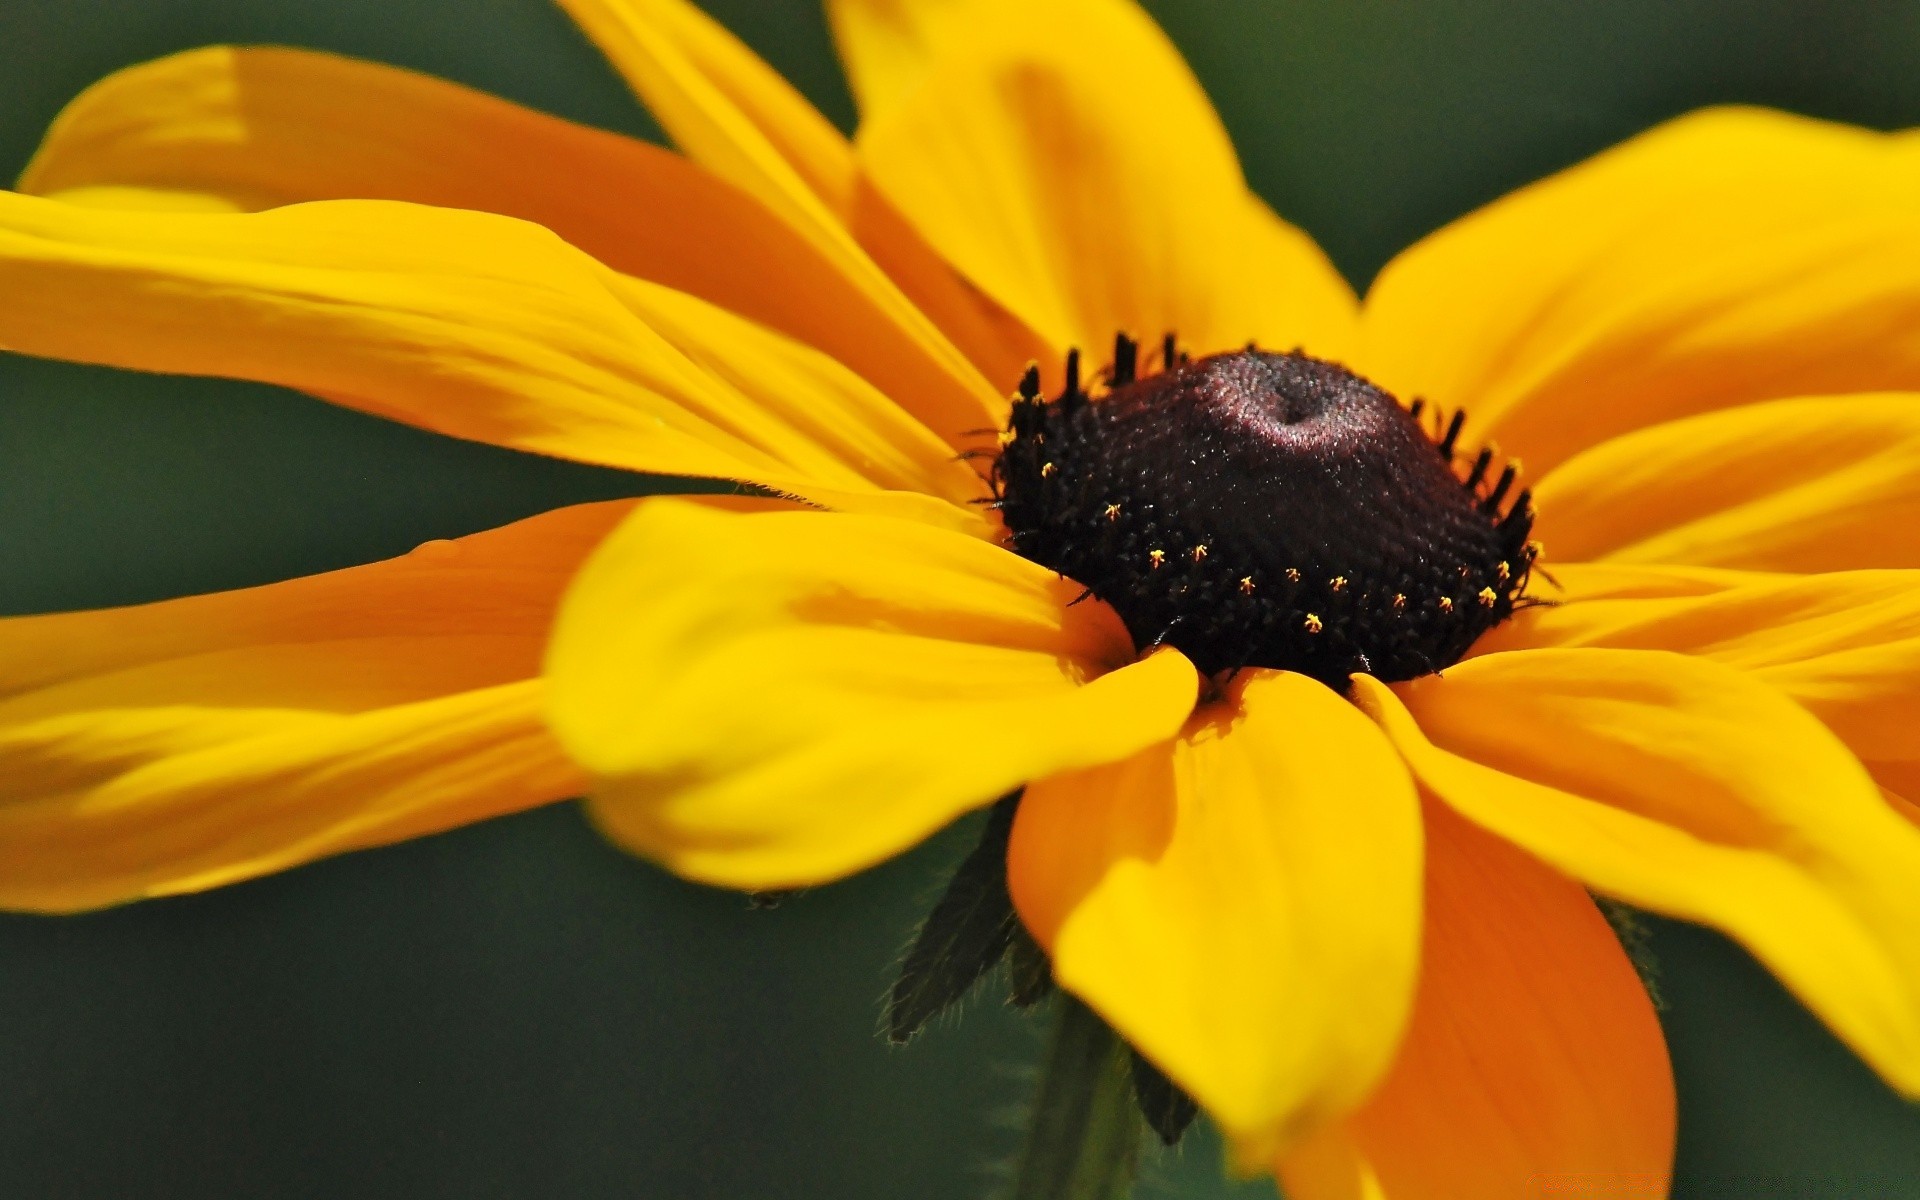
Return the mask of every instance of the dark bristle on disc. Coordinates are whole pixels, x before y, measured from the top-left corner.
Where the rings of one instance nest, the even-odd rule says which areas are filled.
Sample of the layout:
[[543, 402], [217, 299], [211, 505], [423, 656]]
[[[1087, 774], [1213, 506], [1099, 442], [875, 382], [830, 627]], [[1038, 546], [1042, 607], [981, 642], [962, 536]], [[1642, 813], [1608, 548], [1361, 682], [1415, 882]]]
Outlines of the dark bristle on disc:
[[[1013, 551], [1076, 582], [1120, 616], [1141, 653], [1163, 644], [1177, 649], [1209, 676], [1255, 666], [1300, 672], [1344, 692], [1359, 671], [1391, 683], [1450, 667], [1522, 602], [1534, 563], [1531, 498], [1513, 462], [1500, 463], [1494, 447], [1462, 452], [1465, 415], [1416, 399], [1411, 407], [1341, 365], [1304, 354], [1246, 350], [1191, 359], [1169, 335], [1155, 357], [1123, 334], [1105, 368], [1083, 372], [1078, 350], [1067, 353], [1059, 392], [1048, 398], [1038, 367], [1021, 377], [991, 473], [994, 495]], [[1024, 1009], [1055, 991], [1048, 956], [1020, 924], [1008, 894], [1007, 855], [1019, 792], [993, 806], [980, 842], [961, 865], [916, 936], [887, 1000], [888, 1038], [904, 1043], [1008, 957], [1009, 1001]], [[1162, 1143], [1176, 1145], [1199, 1113], [1193, 1098], [1135, 1050], [1130, 1075], [1139, 1110]]]
[[1141, 650], [1164, 643], [1183, 651], [1206, 674], [1256, 666], [1299, 671], [1344, 691], [1353, 672], [1393, 682], [1432, 673], [1459, 660], [1476, 638], [1513, 613], [1532, 564], [1530, 496], [1523, 490], [1502, 509], [1517, 474], [1510, 469], [1489, 486], [1492, 449], [1478, 453], [1464, 478], [1453, 465], [1464, 418], [1455, 411], [1439, 443], [1393, 396], [1337, 364], [1302, 354], [1249, 350], [1173, 362], [1171, 368], [1137, 379], [1138, 349], [1122, 338], [1105, 396], [1080, 389], [1077, 359], [1071, 358], [1066, 389], [1053, 399], [1017, 397], [993, 474], [1013, 550], [1078, 582], [1120, 614]]

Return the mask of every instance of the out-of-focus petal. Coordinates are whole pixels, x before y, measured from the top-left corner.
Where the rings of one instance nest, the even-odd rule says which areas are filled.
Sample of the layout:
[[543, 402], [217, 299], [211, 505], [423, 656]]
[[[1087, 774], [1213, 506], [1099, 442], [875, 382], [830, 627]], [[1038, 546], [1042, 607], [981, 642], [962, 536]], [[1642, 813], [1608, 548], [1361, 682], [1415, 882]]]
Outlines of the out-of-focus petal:
[[991, 11], [995, 0], [827, 0], [826, 9], [848, 80], [864, 117], [868, 118], [898, 104], [923, 82], [944, 49], [981, 23]]
[[1469, 428], [1542, 471], [1588, 446], [1644, 425], [1752, 401], [1826, 393], [1920, 389], [1920, 276], [1909, 267], [1920, 255], [1920, 141], [1760, 110], [1711, 109], [1672, 121], [1572, 169], [1510, 195], [1419, 242], [1386, 267], [1366, 299], [1364, 371], [1397, 394], [1469, 409]]
[[[701, 297], [823, 349], [861, 374], [948, 437], [981, 424], [985, 409], [965, 391], [980, 381], [956, 380], [947, 353], [928, 341], [923, 323], [841, 241], [808, 236], [747, 191], [665, 148], [559, 120], [432, 77], [337, 56], [291, 49], [215, 47], [180, 54], [119, 72], [84, 92], [63, 111], [20, 183], [21, 190], [99, 206], [194, 211], [251, 211], [318, 199], [389, 199], [499, 213], [542, 224], [615, 269]], [[868, 188], [858, 188], [849, 217], [857, 235], [906, 293], [999, 384], [1013, 380], [1037, 344], [938, 261]]]
[[1109, 0], [1061, 0], [1038, 5], [999, 0], [969, 7], [966, 34], [943, 50], [911, 95], [873, 115], [858, 134], [859, 157], [880, 188], [949, 261], [1057, 348], [1075, 345], [1099, 354], [1120, 330], [1149, 341], [1173, 331], [1196, 353], [1230, 350], [1253, 341], [1345, 359], [1355, 346], [1353, 293], [1308, 237], [1280, 221], [1247, 191], [1226, 132], [1177, 52], [1141, 10]]
[[[559, 0], [613, 63], [679, 147], [696, 161], [761, 202], [827, 258], [910, 338], [936, 373], [909, 402], [940, 435], [958, 443], [966, 430], [998, 426], [1003, 418], [1002, 392], [1011, 388], [1012, 377], [987, 381], [980, 366], [1004, 372], [1029, 338], [987, 305], [977, 305], [868, 185], [845, 139], [805, 99], [734, 36], [685, 0]], [[981, 357], [978, 366], [953, 341], [955, 337]], [[911, 299], [900, 283], [916, 286]]]
[[0, 620], [0, 904], [19, 909], [68, 910], [214, 886], [345, 850], [391, 842], [580, 793], [586, 781], [544, 727], [540, 659], [558, 597], [580, 561], [629, 506], [617, 503], [565, 509], [472, 537], [429, 543], [403, 558], [278, 584], [134, 607]]

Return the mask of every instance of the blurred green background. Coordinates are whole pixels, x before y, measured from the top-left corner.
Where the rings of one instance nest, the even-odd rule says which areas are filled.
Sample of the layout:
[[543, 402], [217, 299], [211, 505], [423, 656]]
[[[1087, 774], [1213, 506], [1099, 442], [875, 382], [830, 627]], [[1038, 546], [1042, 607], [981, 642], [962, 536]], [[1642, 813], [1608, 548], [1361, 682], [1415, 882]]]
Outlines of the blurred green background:
[[[599, 844], [568, 805], [400, 847], [347, 857], [239, 888], [72, 919], [0, 919], [0, 1196], [577, 1197], [975, 1200], [1014, 1147], [1011, 1119], [1039, 1039], [995, 1004], [981, 1004], [899, 1053], [872, 1034], [889, 962], [968, 831], [954, 830], [905, 860], [768, 912], [674, 881]], [[1360, 285], [1397, 249], [1449, 218], [1668, 116], [1705, 103], [1746, 100], [1881, 127], [1920, 123], [1920, 6], [1877, 2], [1349, 3], [1165, 0], [1151, 5], [1218, 101], [1258, 190], [1317, 237]], [[127, 602], [253, 583], [375, 559], [570, 501], [635, 493], [645, 481], [438, 439], [257, 385], [134, 376], [0, 356], [0, 611], [26, 612]], [[339, 50], [437, 73], [564, 116], [644, 136], [652, 127], [560, 13], [534, 0], [0, 0], [0, 173], [12, 177], [64, 100], [109, 70], [175, 50], [226, 40]], [[1697, 929], [1656, 929], [1682, 1104], [1678, 1197], [1920, 1197], [1920, 1112], [1897, 1101], [1732, 947]], [[712, 7], [845, 126], [853, 113], [811, 0], [728, 0]], [[1143, 1197], [1272, 1195], [1220, 1181], [1215, 1143], [1205, 1134], [1155, 1164]]]

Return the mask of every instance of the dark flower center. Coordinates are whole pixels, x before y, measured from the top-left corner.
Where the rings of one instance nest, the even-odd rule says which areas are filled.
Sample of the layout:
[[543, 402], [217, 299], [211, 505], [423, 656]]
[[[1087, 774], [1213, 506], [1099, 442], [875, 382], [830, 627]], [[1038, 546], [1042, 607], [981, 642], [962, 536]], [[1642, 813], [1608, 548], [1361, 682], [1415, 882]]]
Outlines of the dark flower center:
[[1525, 589], [1535, 553], [1528, 540], [1533, 518], [1527, 491], [1514, 496], [1515, 465], [1492, 476], [1493, 451], [1457, 458], [1461, 412], [1443, 424], [1418, 401], [1411, 408], [1338, 364], [1303, 355], [1249, 350], [1188, 361], [1167, 339], [1161, 372], [1136, 379], [1137, 345], [1118, 338], [1107, 394], [1093, 398], [1081, 387], [1074, 355], [1063, 391], [1043, 399], [1037, 370], [1023, 380], [993, 471], [997, 500], [1017, 553], [1075, 580], [1116, 610], [1141, 648], [1170, 643], [1208, 674], [1250, 666], [1295, 670], [1344, 691], [1354, 671], [1392, 682], [1435, 672], [1458, 661], [1480, 635], [1510, 616]]

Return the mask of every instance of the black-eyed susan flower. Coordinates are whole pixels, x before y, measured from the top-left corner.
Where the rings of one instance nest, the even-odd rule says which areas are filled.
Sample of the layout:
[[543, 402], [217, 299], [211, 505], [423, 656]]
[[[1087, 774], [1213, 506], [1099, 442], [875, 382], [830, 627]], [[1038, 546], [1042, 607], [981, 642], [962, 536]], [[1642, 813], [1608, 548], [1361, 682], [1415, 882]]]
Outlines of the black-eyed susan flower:
[[1138, 1051], [1137, 1093], [1157, 1127], [1178, 1127], [1188, 1095], [1218, 1121], [1242, 1166], [1277, 1169], [1294, 1198], [1527, 1196], [1559, 1179], [1663, 1193], [1673, 1139], [1672, 1085], [1651, 1004], [1590, 892], [1721, 928], [1743, 943], [1899, 1091], [1920, 1092], [1920, 486], [1920, 143], [1758, 111], [1716, 110], [1679, 120], [1441, 230], [1390, 264], [1361, 304], [1309, 240], [1252, 197], [1206, 98], [1154, 25], [1123, 0], [836, 0], [831, 9], [863, 116], [848, 142], [740, 44], [680, 0], [562, 0], [643, 97], [683, 155], [576, 127], [417, 75], [311, 53], [215, 48], [125, 71], [75, 101], [0, 212], [0, 348], [120, 367], [265, 380], [453, 435], [624, 468], [748, 483], [768, 496], [573, 507], [381, 564], [239, 592], [0, 624], [0, 902], [57, 911], [198, 888], [583, 792], [608, 835], [692, 879], [761, 891], [857, 872], [973, 809], [995, 804], [979, 876], [1009, 892], [1023, 924], [977, 954], [1017, 950], [1016, 989], [1055, 980]]

